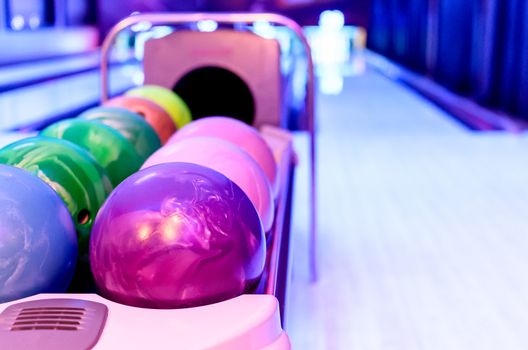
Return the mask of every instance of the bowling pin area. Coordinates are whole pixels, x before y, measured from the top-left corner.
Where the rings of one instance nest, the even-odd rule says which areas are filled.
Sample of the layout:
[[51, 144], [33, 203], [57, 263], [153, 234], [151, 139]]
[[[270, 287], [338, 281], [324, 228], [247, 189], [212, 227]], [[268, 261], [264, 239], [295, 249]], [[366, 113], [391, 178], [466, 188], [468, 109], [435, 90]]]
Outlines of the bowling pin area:
[[379, 0], [337, 1], [180, 1], [168, 2], [0, 0], [0, 48], [0, 74], [0, 349], [252, 349], [256, 350], [319, 349], [528, 349], [528, 234], [528, 190], [526, 88], [524, 5], [511, 1], [485, 1], [471, 6], [456, 0], [387, 2]]

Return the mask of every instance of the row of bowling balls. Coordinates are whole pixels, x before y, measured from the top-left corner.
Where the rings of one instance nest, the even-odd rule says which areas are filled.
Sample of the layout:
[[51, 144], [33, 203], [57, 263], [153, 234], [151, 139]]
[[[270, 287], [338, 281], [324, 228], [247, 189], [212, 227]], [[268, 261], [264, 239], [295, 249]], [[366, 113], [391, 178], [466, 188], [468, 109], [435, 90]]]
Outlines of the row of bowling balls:
[[[43, 130], [39, 136], [18, 141], [0, 150], [0, 163], [11, 165], [0, 167], [0, 208], [9, 208], [0, 217], [0, 301], [7, 301], [40, 292], [63, 291], [68, 287], [79, 255], [75, 279], [89, 279], [93, 275], [98, 290], [106, 297], [129, 305], [151, 307], [177, 307], [201, 305], [238, 295], [255, 285], [263, 271], [265, 258], [265, 232], [269, 232], [273, 223], [274, 197], [277, 193], [277, 169], [271, 150], [256, 130], [234, 119], [214, 117], [188, 123], [192, 119], [184, 103], [170, 91], [157, 87], [148, 86], [135, 89], [103, 106], [86, 111], [78, 118], [58, 122]], [[89, 278], [79, 271], [79, 266], [88, 265]]]
[[[37, 137], [27, 138], [6, 146], [0, 150], [0, 163], [15, 166], [29, 171], [37, 175], [54, 189], [65, 202], [72, 215], [79, 237], [81, 252], [86, 252], [90, 230], [98, 210], [111, 191], [127, 177], [138, 170], [146, 159], [164, 143], [177, 129], [176, 120], [182, 123], [181, 127], [191, 119], [177, 117], [189, 110], [172, 91], [160, 87], [148, 86], [130, 90], [126, 95], [111, 101], [106, 105], [88, 110], [76, 118], [59, 121], [42, 130]], [[167, 137], [161, 130], [170, 132]], [[172, 114], [167, 113], [171, 106]], [[177, 115], [176, 110], [184, 111]], [[137, 97], [143, 95], [149, 98]]]

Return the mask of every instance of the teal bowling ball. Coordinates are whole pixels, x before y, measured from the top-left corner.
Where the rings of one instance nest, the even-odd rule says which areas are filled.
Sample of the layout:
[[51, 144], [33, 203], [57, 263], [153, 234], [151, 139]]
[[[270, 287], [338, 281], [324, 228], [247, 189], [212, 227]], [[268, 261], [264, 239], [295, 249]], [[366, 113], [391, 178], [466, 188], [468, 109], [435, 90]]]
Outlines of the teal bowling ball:
[[123, 108], [117, 107], [96, 107], [88, 110], [79, 115], [80, 119], [93, 120], [99, 122], [115, 129], [133, 145], [135, 150], [142, 159], [144, 161], [154, 152], [161, 147], [161, 142], [159, 137], [151, 125], [143, 118], [138, 114]]
[[119, 132], [112, 128], [97, 121], [75, 118], [60, 121], [49, 126], [42, 131], [40, 135], [69, 141], [87, 150], [106, 171], [114, 188], [126, 178], [139, 169], [143, 162], [132, 144], [123, 136]]
[[87, 151], [68, 141], [44, 137], [30, 137], [10, 144], [0, 150], [0, 163], [18, 167], [34, 174], [50, 185], [64, 201], [74, 221], [78, 235], [80, 255], [88, 253], [88, 245], [91, 228], [99, 209], [113, 188], [105, 171]]

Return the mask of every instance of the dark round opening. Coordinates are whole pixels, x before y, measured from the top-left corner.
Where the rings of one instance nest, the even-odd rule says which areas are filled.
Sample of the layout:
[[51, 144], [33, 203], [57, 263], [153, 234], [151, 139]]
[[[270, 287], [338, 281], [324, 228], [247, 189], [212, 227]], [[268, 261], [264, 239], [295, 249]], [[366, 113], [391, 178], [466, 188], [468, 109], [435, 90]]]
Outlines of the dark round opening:
[[90, 211], [86, 209], [81, 209], [83, 210], [80, 210], [77, 216], [77, 222], [82, 225], [88, 223], [90, 219]]
[[194, 119], [198, 119], [209, 116], [226, 116], [235, 118], [251, 125], [253, 123], [255, 112], [255, 103], [251, 92], [245, 82], [238, 76], [229, 70], [217, 67], [203, 67], [194, 70], [188, 73], [174, 86], [173, 90], [188, 104]]
[[137, 114], [144, 118], [146, 117], [145, 113], [142, 111], [136, 111]]

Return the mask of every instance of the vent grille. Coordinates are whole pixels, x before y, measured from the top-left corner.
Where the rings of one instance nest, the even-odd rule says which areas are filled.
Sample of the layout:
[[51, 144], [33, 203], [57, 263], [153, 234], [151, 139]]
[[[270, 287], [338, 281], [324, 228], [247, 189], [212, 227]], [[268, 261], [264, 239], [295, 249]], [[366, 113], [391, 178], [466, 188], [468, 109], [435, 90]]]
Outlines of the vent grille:
[[84, 318], [87, 310], [85, 308], [69, 307], [34, 307], [30, 308], [22, 308], [11, 325], [10, 331], [50, 330], [71, 331], [79, 331], [84, 322]]
[[[12, 304], [0, 312], [0, 350], [38, 349], [43, 350], [81, 350], [92, 349], [97, 343], [105, 324], [108, 313], [107, 306], [98, 302], [80, 299], [46, 298], [46, 295], [40, 295], [41, 299], [28, 300]], [[90, 296], [94, 299], [99, 297]]]

